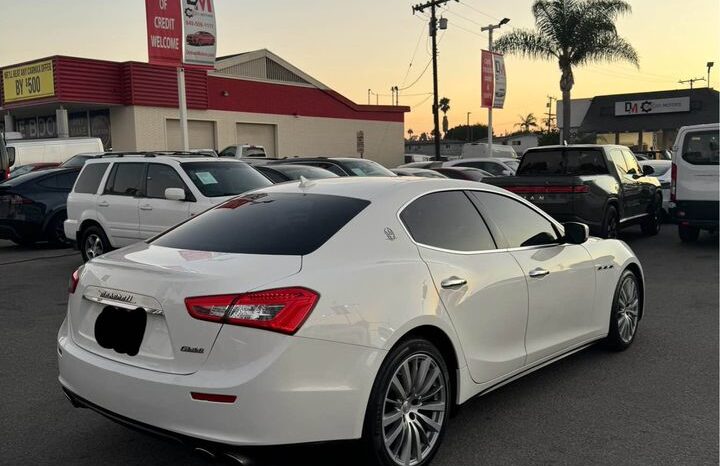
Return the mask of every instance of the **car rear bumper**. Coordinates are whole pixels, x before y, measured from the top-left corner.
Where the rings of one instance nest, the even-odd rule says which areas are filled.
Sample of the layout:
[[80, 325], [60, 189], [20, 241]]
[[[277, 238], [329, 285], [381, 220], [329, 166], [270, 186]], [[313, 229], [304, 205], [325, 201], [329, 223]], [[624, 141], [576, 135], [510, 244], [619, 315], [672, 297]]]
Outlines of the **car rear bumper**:
[[670, 214], [674, 221], [680, 224], [708, 228], [717, 228], [719, 223], [718, 216], [718, 211], [720, 204], [718, 201], [677, 201], [674, 206], [670, 210]]
[[39, 240], [43, 236], [42, 233], [41, 225], [34, 224], [20, 221], [0, 221], [0, 239], [15, 241], [32, 240]]
[[[359, 438], [362, 434], [364, 415], [374, 377], [386, 352], [370, 348], [299, 337], [287, 337], [287, 344], [243, 367], [235, 367], [227, 351], [237, 350], [243, 331], [263, 331], [225, 326], [202, 369], [190, 375], [169, 374], [131, 366], [102, 357], [79, 347], [68, 333], [68, 325], [63, 323], [58, 339], [59, 382], [75, 405], [85, 405], [119, 422], [171, 437], [231, 445], [262, 445], [289, 444]], [[193, 400], [191, 392], [231, 395], [238, 396], [234, 403], [221, 403]]]

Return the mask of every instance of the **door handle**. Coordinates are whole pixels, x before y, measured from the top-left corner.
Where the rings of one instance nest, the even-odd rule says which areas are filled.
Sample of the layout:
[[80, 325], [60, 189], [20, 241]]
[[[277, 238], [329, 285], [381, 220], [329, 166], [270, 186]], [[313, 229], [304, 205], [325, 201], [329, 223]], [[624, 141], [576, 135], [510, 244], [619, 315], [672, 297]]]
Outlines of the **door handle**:
[[96, 204], [100, 207], [108, 207], [109, 205], [110, 204], [106, 201], [101, 201]]
[[537, 268], [529, 272], [529, 276], [532, 278], [540, 278], [545, 276], [551, 273], [547, 270], [541, 268]]
[[466, 284], [467, 282], [465, 279], [454, 276], [449, 278], [444, 279], [441, 283], [441, 287], [444, 288], [454, 288], [462, 286]]
[[140, 208], [141, 210], [145, 210], [148, 211], [153, 209], [151, 205], [147, 204], [143, 205], [141, 205]]

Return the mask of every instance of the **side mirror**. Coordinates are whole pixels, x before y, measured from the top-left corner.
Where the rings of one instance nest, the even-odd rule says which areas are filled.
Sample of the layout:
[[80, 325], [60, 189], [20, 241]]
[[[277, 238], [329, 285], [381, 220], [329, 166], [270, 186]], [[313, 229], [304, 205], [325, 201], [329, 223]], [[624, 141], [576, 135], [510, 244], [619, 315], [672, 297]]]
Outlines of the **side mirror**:
[[563, 240], [567, 243], [572, 244], [582, 244], [588, 240], [589, 236], [589, 227], [585, 224], [577, 222], [568, 222], [563, 224], [564, 229], [565, 233]]
[[655, 172], [654, 168], [652, 166], [648, 165], [644, 165], [642, 168], [643, 174], [646, 175], [653, 175]]
[[9, 162], [9, 167], [13, 166], [15, 164], [16, 156], [15, 147], [7, 147], [8, 158]]
[[169, 200], [178, 201], [184, 201], [186, 197], [184, 189], [180, 188], [166, 188], [165, 193], [165, 199]]

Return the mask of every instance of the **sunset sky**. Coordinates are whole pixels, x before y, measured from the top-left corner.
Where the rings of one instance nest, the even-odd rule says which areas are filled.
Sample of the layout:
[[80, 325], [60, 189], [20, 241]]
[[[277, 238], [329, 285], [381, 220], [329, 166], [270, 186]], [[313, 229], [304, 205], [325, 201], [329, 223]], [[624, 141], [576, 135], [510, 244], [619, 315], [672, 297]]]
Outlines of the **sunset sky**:
[[[267, 48], [358, 103], [367, 103], [368, 88], [380, 94], [379, 103], [390, 104], [390, 86], [406, 87], [418, 78], [430, 59], [426, 18], [412, 14], [409, 0], [365, 0], [358, 2], [331, 0], [265, 0], [261, 1], [215, 0], [218, 21], [219, 55]], [[720, 82], [720, 2], [716, 0], [629, 0], [634, 12], [618, 21], [618, 29], [638, 50], [641, 62], [639, 70], [626, 63], [588, 65], [577, 72], [573, 97], [590, 97], [605, 94], [682, 88], [678, 79], [706, 77], [706, 61], [717, 61], [710, 84], [717, 89]], [[23, 0], [3, 9], [0, 19], [0, 66], [56, 54], [115, 60], [147, 60], [144, 0], [67, 0], [63, 1]], [[479, 28], [506, 16], [512, 20], [498, 34], [513, 27], [532, 27], [531, 0], [463, 0], [449, 2], [441, 14], [449, 20], [449, 28], [440, 35], [440, 94], [451, 99], [450, 125], [465, 124], [467, 112], [472, 112], [471, 122], [487, 123], [486, 110], [480, 108], [480, 50], [487, 47], [487, 36]], [[496, 134], [512, 129], [521, 114], [546, 112], [547, 95], [560, 96], [557, 64], [547, 62], [536, 62], [514, 57], [507, 59], [508, 89], [506, 108], [495, 112]], [[414, 107], [406, 119], [406, 129], [411, 128], [417, 133], [431, 130], [431, 72], [429, 68], [416, 84], [401, 93], [400, 104]]]

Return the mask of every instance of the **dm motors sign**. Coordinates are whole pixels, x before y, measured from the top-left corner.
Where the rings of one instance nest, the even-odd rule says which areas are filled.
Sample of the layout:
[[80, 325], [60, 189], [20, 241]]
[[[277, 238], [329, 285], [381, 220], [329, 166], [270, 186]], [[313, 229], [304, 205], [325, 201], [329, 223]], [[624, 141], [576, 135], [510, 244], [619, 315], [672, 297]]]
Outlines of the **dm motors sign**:
[[686, 112], [690, 111], [690, 97], [681, 97], [679, 98], [655, 99], [615, 102], [615, 116], [628, 116], [665, 113]]
[[4, 103], [9, 103], [39, 98], [54, 96], [55, 92], [54, 83], [53, 63], [52, 60], [44, 60], [2, 70], [4, 99]]

